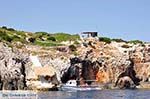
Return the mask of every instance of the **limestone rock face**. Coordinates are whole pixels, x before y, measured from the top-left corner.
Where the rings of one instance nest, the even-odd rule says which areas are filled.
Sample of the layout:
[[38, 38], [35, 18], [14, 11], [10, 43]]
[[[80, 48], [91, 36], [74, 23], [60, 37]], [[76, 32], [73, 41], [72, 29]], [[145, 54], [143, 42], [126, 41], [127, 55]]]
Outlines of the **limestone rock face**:
[[141, 78], [143, 82], [149, 82], [150, 74], [150, 45], [148, 44], [144, 45], [146, 46], [140, 47], [140, 46], [136, 48], [135, 52], [132, 57], [133, 57], [135, 64], [135, 69], [137, 73], [137, 75]]
[[[28, 86], [27, 82], [30, 78], [34, 77], [34, 70], [32, 66], [33, 65], [30, 59], [29, 58], [30, 54], [34, 54], [38, 56], [41, 66], [50, 66], [54, 68], [56, 73], [54, 78], [58, 80], [59, 82], [63, 82], [61, 78], [65, 75], [69, 75], [69, 78], [67, 80], [75, 78], [82, 82], [77, 82], [81, 84], [88, 83], [83, 80], [95, 80], [99, 83], [101, 84], [114, 83], [116, 82], [119, 75], [124, 72], [129, 67], [131, 63], [131, 59], [133, 60], [134, 64], [134, 69], [136, 73], [136, 76], [143, 80], [141, 81], [144, 82], [150, 82], [150, 45], [149, 43], [141, 44], [131, 44], [123, 42], [112, 42], [108, 44], [103, 42], [101, 42], [95, 39], [93, 39], [89, 41], [87, 40], [76, 46], [76, 51], [73, 52], [69, 51], [60, 51], [57, 47], [51, 48], [53, 47], [46, 47], [48, 48], [38, 46], [30, 45], [25, 45], [25, 47], [21, 49], [16, 48], [14, 47], [10, 47], [6, 44], [4, 43], [0, 43], [0, 89], [12, 89], [10, 90], [24, 89], [30, 86]], [[76, 57], [80, 60], [71, 60], [75, 58]], [[66, 74], [64, 73], [68, 72], [71, 74]]]
[[8, 90], [14, 90], [23, 89], [26, 87], [25, 76], [26, 78], [25, 70], [25, 66], [27, 62], [28, 58], [24, 56], [16, 50], [11, 48], [12, 47], [8, 47], [8, 45], [3, 43], [0, 43], [0, 82], [1, 86], [0, 89], [3, 90], [1, 89]]
[[39, 58], [41, 62], [42, 66], [47, 66], [45, 65], [50, 66], [51, 66], [55, 68], [56, 72], [57, 75], [56, 75], [59, 82], [61, 82], [61, 80], [60, 80], [63, 73], [68, 69], [70, 65], [70, 61], [68, 57], [64, 57], [62, 56], [53, 58], [49, 56], [45, 57], [46, 56], [39, 56]]
[[82, 57], [82, 59], [88, 59], [93, 62], [94, 61], [96, 61], [100, 63], [99, 68], [100, 66], [99, 71], [96, 75], [96, 78], [99, 83], [114, 83], [117, 79], [118, 76], [122, 73], [129, 67], [131, 63], [130, 59], [132, 59], [134, 63], [134, 69], [136, 72], [136, 76], [140, 78], [144, 83], [144, 81], [148, 81], [150, 76], [150, 72], [149, 68], [150, 64], [149, 60], [150, 56], [150, 45], [148, 44], [143, 44], [145, 45], [139, 44], [130, 44], [123, 42], [119, 43], [117, 42], [113, 42], [109, 44], [106, 44], [102, 42], [96, 41], [90, 41], [91, 44], [92, 42], [92, 46], [88, 44], [88, 41], [86, 41], [86, 43], [87, 45], [85, 47], [84, 45], [77, 49], [80, 54], [79, 57]]
[[[85, 41], [81, 45], [76, 48], [78, 50], [76, 51], [77, 55], [76, 56], [71, 53], [67, 51], [62, 52], [62, 51], [51, 49], [45, 48], [45, 50], [41, 48], [36, 46], [37, 47], [32, 46], [31, 48], [28, 48], [28, 50], [36, 52], [43, 67], [44, 66], [46, 65], [54, 67], [56, 70], [56, 75], [59, 82], [62, 82], [61, 78], [62, 78], [67, 71], [71, 72], [71, 74], [66, 74], [70, 76], [70, 79], [75, 78], [71, 75], [75, 74], [81, 77], [77, 78], [78, 80], [91, 79], [93, 74], [95, 80], [96, 80], [100, 83], [115, 83], [119, 75], [125, 71], [130, 65], [131, 63], [130, 59], [134, 60], [134, 70], [135, 70], [137, 75], [135, 75], [144, 81], [142, 82], [149, 81], [150, 77], [150, 62], [150, 45], [148, 44], [140, 45], [142, 44], [131, 44], [123, 42], [117, 43], [119, 42], [113, 42], [109, 44], [103, 43], [105, 42], [100, 42], [97, 40], [92, 40], [88, 41], [89, 40]], [[91, 71], [89, 64], [86, 63], [87, 59], [90, 62], [94, 69], [94, 71]], [[74, 59], [72, 58], [76, 57], [83, 61], [82, 62], [80, 61], [74, 60], [72, 65], [72, 61], [69, 59]], [[28, 71], [31, 71], [30, 66], [26, 69], [27, 74], [29, 74]], [[89, 74], [88, 78], [84, 77], [84, 75], [86, 75]], [[79, 73], [74, 73], [74, 71], [78, 72]], [[81, 82], [79, 83], [85, 83], [83, 82], [85, 81]], [[2, 57], [0, 57], [0, 58], [4, 58]]]

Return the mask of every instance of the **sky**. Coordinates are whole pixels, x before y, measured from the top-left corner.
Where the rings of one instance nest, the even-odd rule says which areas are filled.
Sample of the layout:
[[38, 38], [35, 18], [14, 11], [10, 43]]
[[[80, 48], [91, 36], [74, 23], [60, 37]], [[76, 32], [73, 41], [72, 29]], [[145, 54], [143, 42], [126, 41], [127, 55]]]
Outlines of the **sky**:
[[17, 29], [18, 30], [28, 31], [32, 32], [43, 31], [51, 33], [58, 32], [63, 32], [75, 34], [86, 31], [97, 31], [99, 34], [99, 36], [104, 36], [112, 38], [121, 38], [127, 40], [134, 40], [136, 39], [150, 42], [150, 36], [149, 38], [150, 32], [150, 0], [0, 0], [0, 26], [5, 26]]

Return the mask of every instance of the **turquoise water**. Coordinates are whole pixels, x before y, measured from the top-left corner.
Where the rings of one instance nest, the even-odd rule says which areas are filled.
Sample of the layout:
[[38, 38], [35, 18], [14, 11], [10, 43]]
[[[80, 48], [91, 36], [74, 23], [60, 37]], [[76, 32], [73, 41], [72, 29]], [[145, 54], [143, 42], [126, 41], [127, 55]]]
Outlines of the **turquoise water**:
[[85, 91], [69, 92], [62, 91], [50, 92], [43, 92], [37, 93], [37, 99], [150, 99], [150, 90], [103, 90], [99, 91]]

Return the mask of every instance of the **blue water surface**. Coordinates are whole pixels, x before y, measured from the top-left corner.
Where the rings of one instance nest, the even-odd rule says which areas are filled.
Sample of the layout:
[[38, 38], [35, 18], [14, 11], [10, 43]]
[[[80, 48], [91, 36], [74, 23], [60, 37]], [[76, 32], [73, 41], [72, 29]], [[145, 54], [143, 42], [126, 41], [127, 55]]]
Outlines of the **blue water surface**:
[[143, 90], [139, 89], [141, 90], [108, 90], [92, 91], [78, 91], [74, 92], [62, 91], [44, 92], [41, 92], [37, 93], [37, 99], [150, 99], [150, 90]]

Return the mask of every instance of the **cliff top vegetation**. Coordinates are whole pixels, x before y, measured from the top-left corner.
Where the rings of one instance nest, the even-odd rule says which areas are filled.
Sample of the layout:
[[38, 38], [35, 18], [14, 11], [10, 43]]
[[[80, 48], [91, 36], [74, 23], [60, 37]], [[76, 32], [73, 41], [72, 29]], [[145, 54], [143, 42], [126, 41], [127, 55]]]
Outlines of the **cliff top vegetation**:
[[[55, 33], [41, 32], [43, 31], [39, 32], [32, 33], [30, 32], [20, 31], [15, 29], [6, 27], [7, 26], [3, 26], [1, 27], [0, 28], [0, 41], [11, 43], [18, 42], [20, 42], [24, 44], [30, 44], [42, 46], [61, 46], [63, 45], [62, 42], [69, 41], [74, 41], [75, 43], [79, 41], [77, 40], [80, 40], [80, 36], [77, 34], [62, 33]], [[139, 43], [142, 44], [143, 42], [139, 40], [135, 40], [127, 41], [120, 39], [113, 39], [106, 37], [99, 37], [99, 41], [102, 41], [107, 43], [111, 43], [112, 41], [121, 42], [131, 43], [135, 44]]]

